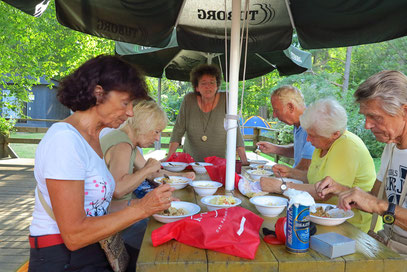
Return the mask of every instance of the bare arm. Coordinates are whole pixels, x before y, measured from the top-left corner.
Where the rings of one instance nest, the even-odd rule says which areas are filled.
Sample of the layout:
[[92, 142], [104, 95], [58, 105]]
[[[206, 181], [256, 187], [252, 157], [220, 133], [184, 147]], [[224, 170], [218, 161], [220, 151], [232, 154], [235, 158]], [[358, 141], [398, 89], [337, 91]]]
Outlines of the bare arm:
[[120, 198], [129, 193], [133, 191], [150, 175], [154, 172], [158, 171], [161, 167], [159, 162], [155, 160], [147, 163], [137, 149], [137, 154], [135, 160], [135, 164], [146, 166], [131, 174], [129, 172], [130, 161], [132, 150], [131, 146], [127, 143], [119, 143], [108, 150], [106, 154], [106, 158], [109, 169], [111, 173], [115, 180], [116, 184], [114, 195], [115, 198]]
[[298, 164], [296, 165], [295, 169], [301, 170], [308, 171], [308, 169], [311, 163], [311, 160], [310, 159], [306, 159], [302, 158]]
[[[323, 179], [315, 184], [315, 188], [319, 196], [324, 200], [325, 196], [333, 194], [338, 195], [350, 189], [349, 187], [342, 185], [338, 183], [333, 179], [329, 176], [328, 176]], [[370, 194], [376, 197], [377, 197], [378, 194], [380, 189], [381, 183], [377, 178], [372, 189], [370, 192]]]
[[168, 208], [172, 200], [172, 193], [173, 189], [168, 185], [163, 185], [150, 192], [142, 199], [137, 202], [133, 201], [130, 206], [127, 206], [121, 210], [107, 215], [94, 217], [87, 217], [84, 210], [84, 180], [60, 180], [46, 179], [46, 183], [50, 198], [53, 211], [62, 237], [66, 246], [71, 250], [75, 250], [96, 242], [113, 234], [129, 226], [135, 222]]
[[[338, 206], [343, 209], [348, 210], [352, 208], [356, 208], [366, 212], [372, 213], [376, 213], [382, 216], [386, 210], [387, 211], [389, 204], [386, 200], [381, 200], [369, 193], [365, 192], [357, 187], [353, 188], [340, 194], [339, 197]], [[407, 230], [407, 209], [400, 206], [396, 206], [395, 213], [396, 221], [395, 219], [395, 224], [399, 226], [405, 230]]]
[[[281, 179], [275, 178], [270, 178], [262, 177], [260, 180], [260, 185], [262, 189], [262, 191], [281, 194], [281, 187], [282, 183]], [[307, 192], [310, 193], [313, 198], [318, 201], [318, 200], [322, 200], [318, 195], [313, 184], [298, 184], [290, 182], [287, 182], [287, 187], [289, 188]], [[326, 200], [330, 198], [331, 197], [328, 197], [323, 200]]]
[[246, 152], [244, 147], [237, 147], [237, 152], [241, 161], [242, 161], [242, 165], [249, 165], [246, 155]]
[[272, 169], [276, 176], [279, 177], [281, 174], [281, 176], [295, 179], [300, 180], [306, 183], [308, 183], [307, 175], [307, 171], [305, 170], [301, 170], [294, 168], [289, 167], [281, 164], [275, 164]]
[[268, 142], [262, 141], [257, 142], [257, 146], [258, 145], [260, 150], [264, 153], [271, 154], [269, 153], [280, 155], [286, 157], [293, 158], [294, 156], [294, 148], [293, 144], [285, 145], [279, 145]]

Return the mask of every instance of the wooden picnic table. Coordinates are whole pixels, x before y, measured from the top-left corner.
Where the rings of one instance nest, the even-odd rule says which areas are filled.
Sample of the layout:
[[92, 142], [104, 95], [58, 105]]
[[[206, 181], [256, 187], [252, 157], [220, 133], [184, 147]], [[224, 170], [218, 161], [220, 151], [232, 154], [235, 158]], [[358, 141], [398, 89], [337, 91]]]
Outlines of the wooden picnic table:
[[[209, 272], [230, 271], [253, 271], [257, 272], [262, 271], [300, 272], [325, 271], [333, 272], [340, 271], [370, 271], [407, 271], [407, 261], [398, 254], [392, 251], [368, 235], [347, 222], [340, 225], [332, 227], [317, 225], [317, 234], [328, 232], [335, 232], [356, 240], [356, 253], [338, 258], [331, 259], [311, 249], [307, 253], [297, 254], [290, 253], [286, 250], [285, 245], [273, 245], [265, 243], [262, 238], [254, 260], [250, 260], [208, 250], [192, 247], [173, 240], [154, 248], [151, 239], [151, 232], [163, 225], [151, 217], [145, 233], [137, 263], [137, 271], [164, 271], [168, 272], [195, 271]], [[188, 186], [183, 189], [174, 191], [174, 196], [181, 200], [196, 203], [201, 207], [201, 212], [207, 212], [206, 206], [200, 202], [201, 197], [196, 195], [192, 187]], [[242, 200], [241, 206], [259, 215], [254, 205], [250, 203], [248, 198], [239, 193], [237, 189], [231, 193]], [[275, 223], [278, 218], [263, 217], [264, 221], [262, 226], [274, 230]], [[197, 180], [208, 180], [207, 175], [197, 175]], [[218, 189], [217, 194], [225, 194], [224, 187]], [[285, 216], [286, 210], [279, 216]], [[264, 234], [260, 233], [261, 239]]]

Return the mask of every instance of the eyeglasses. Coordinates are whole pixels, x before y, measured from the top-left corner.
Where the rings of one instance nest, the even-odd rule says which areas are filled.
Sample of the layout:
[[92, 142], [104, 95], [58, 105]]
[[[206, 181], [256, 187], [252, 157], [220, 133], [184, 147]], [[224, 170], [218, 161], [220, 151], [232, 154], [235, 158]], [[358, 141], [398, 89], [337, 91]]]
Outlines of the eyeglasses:
[[204, 86], [208, 86], [215, 85], [218, 83], [215, 81], [203, 81], [198, 83], [200, 84], [198, 85]]

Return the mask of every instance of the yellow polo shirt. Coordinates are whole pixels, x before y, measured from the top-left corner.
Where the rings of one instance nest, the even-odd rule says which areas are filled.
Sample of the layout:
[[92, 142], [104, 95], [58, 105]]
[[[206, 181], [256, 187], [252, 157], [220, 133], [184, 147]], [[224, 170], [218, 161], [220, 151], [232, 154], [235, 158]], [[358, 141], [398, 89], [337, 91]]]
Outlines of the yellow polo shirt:
[[[310, 184], [314, 184], [326, 177], [329, 176], [339, 183], [349, 187], [358, 187], [365, 191], [369, 192], [373, 186], [376, 179], [376, 174], [373, 160], [368, 150], [362, 140], [358, 136], [346, 130], [331, 146], [327, 154], [321, 158], [321, 149], [315, 149], [307, 175]], [[355, 209], [353, 209], [355, 216], [347, 221], [366, 232], [369, 230], [372, 215]], [[337, 205], [338, 198], [335, 196], [325, 202]]]

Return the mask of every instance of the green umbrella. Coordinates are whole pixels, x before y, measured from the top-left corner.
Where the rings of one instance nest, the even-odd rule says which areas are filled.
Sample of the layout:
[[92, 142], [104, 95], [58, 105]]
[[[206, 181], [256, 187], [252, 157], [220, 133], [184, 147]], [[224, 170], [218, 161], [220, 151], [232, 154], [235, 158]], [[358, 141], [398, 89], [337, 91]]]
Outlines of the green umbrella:
[[[251, 0], [247, 16], [249, 23], [249, 52], [267, 52], [286, 49], [292, 42], [293, 27], [295, 29], [301, 46], [306, 49], [340, 47], [384, 41], [407, 35], [407, 1], [403, 0], [287, 0]], [[149, 46], [164, 47], [169, 43], [173, 29], [176, 28], [178, 43], [181, 48], [209, 52], [218, 52], [223, 50], [225, 21], [230, 31], [231, 1], [227, 0], [227, 7], [225, 12], [224, 1], [216, 0], [61, 0], [55, 0], [57, 17], [61, 24], [78, 31], [119, 41]], [[47, 5], [48, 0], [3, 0], [6, 2], [30, 14], [35, 14], [35, 8], [37, 4]]]
[[[212, 53], [181, 49], [177, 43], [175, 31], [168, 45], [164, 48], [147, 47], [138, 45], [121, 42], [116, 42], [116, 46], [115, 50], [118, 55], [122, 55], [124, 59], [135, 64], [145, 71], [146, 75], [154, 77], [162, 77], [164, 72], [168, 79], [187, 81], [189, 80], [189, 74], [192, 69], [198, 65], [204, 63], [212, 63], [218, 65], [221, 69], [226, 80], [226, 59], [224, 53]], [[268, 73], [276, 69], [278, 70], [280, 75], [288, 75], [301, 73], [311, 68], [312, 64], [312, 55], [291, 45], [288, 49], [271, 52], [253, 53], [249, 53], [247, 57], [245, 79], [251, 79]], [[243, 80], [244, 62], [243, 57], [240, 64], [240, 72], [239, 79]]]

